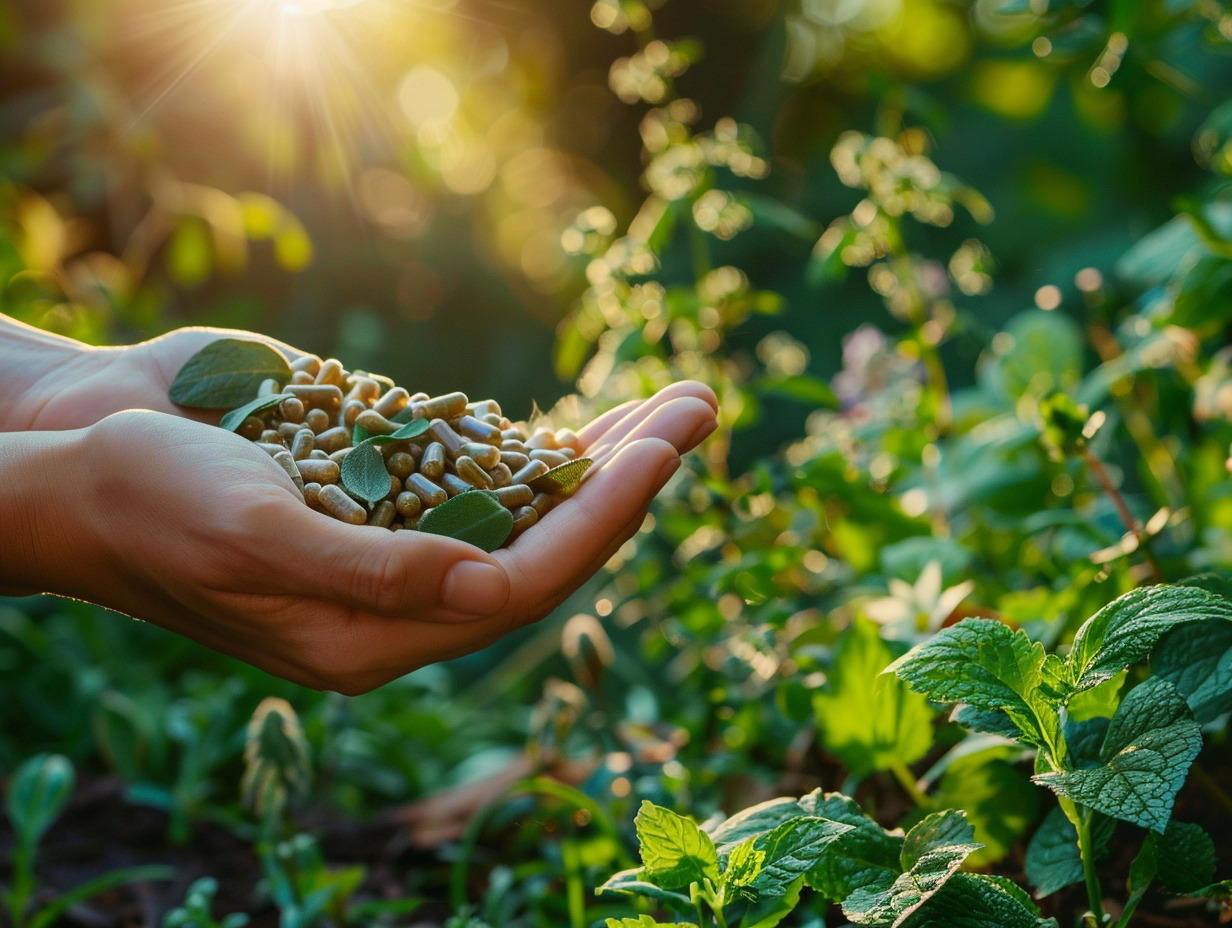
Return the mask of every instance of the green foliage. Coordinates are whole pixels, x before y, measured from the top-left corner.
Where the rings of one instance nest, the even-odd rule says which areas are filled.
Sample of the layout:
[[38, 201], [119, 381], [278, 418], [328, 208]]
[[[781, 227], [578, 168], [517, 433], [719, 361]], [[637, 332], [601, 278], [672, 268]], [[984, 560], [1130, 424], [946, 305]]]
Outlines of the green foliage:
[[454, 537], [490, 552], [500, 547], [510, 535], [513, 527], [513, 517], [509, 510], [503, 506], [491, 490], [473, 490], [464, 492], [431, 509], [423, 516], [418, 525], [420, 531]]
[[254, 399], [240, 407], [225, 414], [220, 421], [220, 426], [231, 431], [236, 431], [249, 416], [272, 408], [278, 405], [283, 400], [293, 395], [291, 394], [274, 393], [275, 394]]
[[263, 381], [273, 379], [283, 385], [290, 380], [291, 370], [282, 354], [264, 343], [243, 339], [221, 338], [208, 344], [185, 362], [176, 374], [169, 391], [171, 400], [179, 405], [212, 409], [230, 409], [253, 399]]
[[341, 472], [341, 480], [344, 487], [350, 494], [372, 505], [389, 494], [392, 487], [392, 478], [385, 466], [384, 460], [375, 438], [368, 438], [352, 448], [342, 461]]

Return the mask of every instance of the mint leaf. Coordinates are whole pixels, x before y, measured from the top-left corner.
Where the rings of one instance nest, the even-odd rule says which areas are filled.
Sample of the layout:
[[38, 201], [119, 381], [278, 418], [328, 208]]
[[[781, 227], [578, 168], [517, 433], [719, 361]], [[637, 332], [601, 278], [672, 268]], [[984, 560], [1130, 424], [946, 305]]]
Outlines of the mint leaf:
[[685, 907], [692, 907], [688, 895], [670, 891], [644, 879], [644, 867], [617, 872], [595, 890], [596, 896], [605, 892], [618, 892], [630, 895], [639, 895], [662, 902]]
[[858, 618], [842, 637], [830, 668], [826, 688], [813, 693], [813, 706], [826, 748], [839, 757], [855, 777], [864, 777], [873, 772], [888, 769], [898, 763], [909, 764], [923, 757], [932, 746], [932, 712], [925, 697], [909, 691], [897, 679], [881, 677], [881, 673], [896, 655], [879, 636], [876, 623]]
[[392, 487], [392, 479], [385, 466], [384, 458], [372, 439], [368, 439], [352, 449], [342, 460], [341, 469], [341, 481], [344, 488], [353, 495], [371, 504], [375, 503], [388, 495]]
[[869, 887], [855, 890], [842, 903], [842, 911], [853, 923], [871, 926], [901, 926], [934, 896], [958, 870], [968, 855], [981, 846], [971, 841], [972, 832], [961, 812], [948, 811], [929, 815], [909, 832], [904, 842], [900, 863], [905, 869], [887, 889], [875, 884]]
[[[431, 509], [419, 520], [418, 529], [425, 532], [453, 537], [474, 545], [488, 552], [494, 551], [502, 545], [509, 536], [513, 527], [513, 516], [500, 502], [494, 492], [487, 490], [470, 490], [462, 493]], [[343, 463], [350, 459], [349, 454]]]
[[292, 371], [282, 354], [264, 343], [250, 340], [223, 338], [210, 343], [188, 359], [178, 372], [169, 389], [169, 397], [174, 404], [196, 408], [231, 409], [254, 398], [263, 380], [273, 379], [284, 385], [290, 381]]
[[765, 854], [760, 870], [750, 886], [760, 894], [781, 894], [792, 883], [811, 869], [821, 857], [829, 844], [853, 827], [842, 823], [814, 817], [801, 817], [785, 823], [755, 841], [755, 846]]
[[1198, 824], [1170, 821], [1163, 835], [1149, 833], [1146, 840], [1153, 845], [1158, 879], [1168, 891], [1177, 894], [1190, 894], [1200, 891], [1215, 877], [1216, 859], [1214, 844], [1209, 834]]
[[857, 889], [867, 889], [876, 886], [887, 890], [900, 873], [900, 856], [904, 843], [904, 836], [891, 834], [867, 817], [852, 799], [837, 793], [821, 794], [819, 790], [800, 800], [800, 806], [807, 813], [851, 825], [853, 829], [837, 837], [825, 850], [805, 878], [809, 886], [833, 902], [840, 902]]
[[997, 709], [983, 709], [968, 705], [958, 706], [953, 716], [953, 721], [973, 732], [992, 734], [1017, 740], [1022, 734], [1019, 728], [1004, 711]]
[[634, 821], [639, 842], [644, 875], [647, 880], [665, 889], [677, 889], [708, 879], [717, 884], [720, 876], [716, 849], [710, 836], [700, 830], [693, 821], [644, 799]]
[[750, 836], [731, 849], [723, 875], [723, 885], [734, 887], [745, 887], [752, 883], [760, 871], [766, 856], [766, 852], [755, 847], [756, 836]]
[[1126, 667], [1145, 658], [1163, 634], [1181, 623], [1207, 619], [1232, 620], [1232, 602], [1197, 587], [1158, 585], [1131, 591], [1106, 606], [1085, 622], [1076, 635], [1067, 661], [1069, 678], [1075, 690], [1086, 689], [1112, 677]]
[[[1053, 807], [1028, 844], [1025, 862], [1025, 871], [1028, 879], [1035, 888], [1037, 897], [1050, 895], [1067, 886], [1083, 882], [1084, 874], [1076, 829], [1059, 807]], [[1092, 824], [1092, 834], [1096, 861], [1104, 858], [1115, 827], [1115, 820], [1096, 812]]]
[[914, 690], [936, 701], [965, 703], [978, 709], [1004, 711], [1029, 743], [1044, 746], [1056, 744], [1059, 727], [1056, 705], [1043, 688], [1044, 647], [1023, 633], [993, 620], [971, 618], [943, 630], [890, 665], [885, 672], [894, 672]]
[[1151, 667], [1155, 676], [1172, 682], [1188, 703], [1196, 721], [1203, 725], [1232, 709], [1232, 625], [1219, 622], [1194, 622], [1177, 627], [1166, 634], [1151, 656]]
[[710, 831], [711, 837], [721, 852], [728, 846], [733, 845], [750, 837], [763, 834], [788, 821], [801, 815], [801, 807], [796, 799], [785, 797], [766, 801], [747, 808], [729, 818]]
[[893, 923], [898, 928], [1057, 928], [1055, 919], [1043, 919], [1028, 895], [1008, 879], [980, 874], [957, 873], [919, 910], [912, 917]]
[[1188, 717], [1188, 709], [1174, 687], [1165, 681], [1150, 680], [1128, 693], [1110, 724], [1101, 753], [1102, 765], [1084, 769], [1051, 772], [1035, 776], [1033, 780], [1098, 811], [1162, 833], [1168, 823], [1175, 798], [1203, 744], [1199, 725]]
[[249, 416], [276, 406], [292, 395], [279, 393], [257, 398], [225, 414], [220, 421], [220, 427], [235, 432]]

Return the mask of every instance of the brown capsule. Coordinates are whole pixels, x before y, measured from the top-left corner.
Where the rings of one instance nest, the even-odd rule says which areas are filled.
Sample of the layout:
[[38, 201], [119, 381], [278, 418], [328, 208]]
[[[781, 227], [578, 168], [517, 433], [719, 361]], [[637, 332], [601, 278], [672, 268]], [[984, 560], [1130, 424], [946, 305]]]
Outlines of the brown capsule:
[[563, 456], [568, 460], [574, 460], [577, 456], [577, 452], [573, 447], [565, 446], [557, 449], [557, 453]]
[[311, 355], [305, 355], [291, 362], [289, 366], [293, 372], [306, 372], [314, 377], [319, 372], [321, 365], [320, 359]]
[[[346, 456], [355, 448], [349, 445], [338, 450], [328, 454], [327, 458], [340, 465]], [[313, 451], [313, 457], [319, 453], [323, 454], [326, 453], [318, 449]]]
[[535, 494], [531, 488], [524, 484], [514, 484], [509, 486], [498, 488], [494, 491], [501, 504], [507, 508], [514, 509], [530, 504]]
[[470, 483], [455, 474], [445, 473], [440, 479], [440, 483], [446, 491], [449, 497], [451, 498], [465, 492], [475, 489]]
[[529, 455], [530, 448], [524, 442], [519, 439], [503, 439], [500, 446], [502, 451], [513, 451], [525, 455]]
[[482, 421], [498, 429], [503, 431], [508, 420], [497, 414], [490, 413], [477, 417]]
[[537, 449], [531, 449], [530, 455], [530, 459], [542, 461], [550, 467], [555, 467], [568, 462], [569, 458], [555, 450]]
[[431, 397], [426, 393], [421, 391], [415, 393], [410, 396], [409, 401], [410, 404], [417, 404], [426, 401]]
[[324, 510], [337, 519], [355, 525], [363, 525], [367, 519], [367, 513], [364, 507], [353, 499], [337, 484], [323, 485], [318, 494], [318, 501]]
[[265, 429], [258, 437], [258, 441], [266, 443], [285, 445], [285, 441], [283, 436], [277, 429]]
[[515, 427], [507, 427], [502, 429], [502, 440], [515, 440], [521, 442], [526, 438], [525, 434], [522, 430]]
[[406, 482], [406, 488], [414, 493], [419, 497], [425, 508], [438, 505], [448, 500], [448, 493], [439, 485], [421, 473], [417, 473], [409, 476]]
[[578, 436], [572, 429], [566, 428], [561, 428], [556, 431], [554, 435], [558, 450], [571, 449], [576, 453], [580, 451], [580, 442]]
[[373, 409], [364, 409], [355, 417], [355, 424], [372, 435], [388, 435], [398, 430], [399, 424], [390, 421]]
[[284, 451], [287, 450], [284, 445], [257, 440], [254, 444], [259, 448], [272, 456], [280, 451]]
[[413, 404], [413, 413], [415, 418], [442, 419], [451, 419], [464, 413], [468, 400], [465, 394], [459, 391], [430, 398]]
[[298, 461], [308, 459], [315, 448], [315, 433], [309, 428], [300, 427], [292, 441], [290, 450], [294, 459]]
[[394, 386], [381, 396], [372, 408], [388, 419], [406, 407], [410, 398], [408, 392], [400, 386]]
[[511, 469], [505, 464], [499, 462], [487, 471], [491, 477], [495, 488], [507, 487], [513, 484], [513, 475]]
[[289, 382], [290, 385], [312, 385], [315, 381], [315, 376], [307, 371], [299, 370], [294, 371]]
[[285, 448], [272, 456], [274, 461], [279, 464], [282, 468], [292, 480], [302, 496], [304, 487], [304, 483], [296, 464], [288, 451]]
[[530, 459], [528, 455], [517, 451], [502, 451], [500, 455], [500, 462], [504, 464], [515, 472], [526, 466]]
[[526, 483], [551, 469], [548, 464], [540, 460], [532, 460], [522, 468], [513, 474], [513, 483]]
[[386, 469], [394, 476], [404, 480], [415, 470], [415, 461], [411, 454], [404, 451], [395, 451], [386, 460]]
[[460, 454], [464, 440], [445, 420], [438, 418], [433, 418], [427, 434], [435, 441], [441, 443], [445, 448], [448, 457], [455, 458]]
[[519, 533], [536, 524], [540, 518], [540, 514], [533, 506], [525, 505], [513, 511], [514, 524], [513, 522], [513, 531]]
[[388, 500], [381, 500], [374, 507], [367, 519], [367, 524], [383, 528], [389, 528], [394, 518], [396, 511], [394, 503]]
[[295, 465], [298, 469], [304, 481], [312, 481], [323, 485], [337, 483], [340, 478], [340, 464], [328, 459], [324, 460], [303, 459], [295, 461]]
[[320, 509], [319, 495], [321, 484], [314, 482], [305, 483], [304, 492], [305, 503], [311, 508], [316, 509]]
[[322, 385], [333, 385], [340, 388], [344, 386], [346, 381], [346, 374], [341, 362], [333, 358], [322, 361], [315, 378], [315, 383]]
[[491, 477], [474, 459], [466, 455], [460, 455], [454, 462], [457, 476], [473, 487], [481, 489], [492, 489], [494, 485]]
[[538, 513], [540, 518], [553, 508], [558, 500], [558, 497], [544, 493], [537, 493], [531, 501], [530, 506]]
[[260, 397], [272, 396], [281, 392], [280, 386], [278, 381], [272, 378], [266, 378], [258, 386], [257, 396]]
[[424, 448], [422, 458], [419, 463], [419, 471], [427, 477], [434, 479], [438, 478], [445, 472], [446, 451], [445, 446], [437, 441], [433, 441]]
[[380, 392], [380, 385], [373, 378], [362, 375], [352, 375], [348, 380], [350, 387], [345, 396], [343, 401], [358, 400], [367, 408], [376, 400]]
[[342, 407], [343, 399], [343, 394], [340, 388], [334, 384], [320, 384], [300, 385], [292, 384], [287, 387], [286, 392], [293, 394], [303, 402], [306, 407], [321, 409], [332, 415], [339, 413]]
[[493, 399], [487, 399], [468, 403], [465, 408], [468, 414], [481, 419], [486, 415], [491, 414], [500, 415], [501, 411], [498, 403]]
[[499, 449], [491, 445], [477, 442], [465, 442], [461, 449], [461, 453], [472, 458], [483, 468], [490, 469], [501, 461], [501, 453]]
[[290, 396], [280, 403], [278, 407], [278, 415], [283, 421], [297, 423], [303, 423], [306, 410], [302, 401], [298, 397]]
[[464, 416], [457, 420], [456, 431], [464, 437], [477, 442], [499, 446], [502, 440], [501, 430], [472, 416]]
[[318, 409], [308, 409], [304, 417], [303, 424], [312, 429], [314, 433], [319, 434], [331, 427], [332, 423], [331, 417], [324, 410]]
[[367, 410], [367, 405], [361, 400], [353, 399], [345, 402], [342, 411], [342, 424], [348, 428], [353, 428], [355, 421], [360, 413]]
[[404, 517], [409, 518], [413, 518], [419, 515], [423, 508], [423, 500], [413, 491], [405, 490], [399, 494], [395, 502], [395, 506], [398, 513]]
[[293, 441], [297, 433], [302, 430], [303, 425], [289, 422], [280, 422], [277, 427], [277, 430], [285, 442]]
[[318, 460], [329, 460], [333, 458], [322, 450], [314, 448], [309, 454], [307, 459]]
[[550, 429], [542, 427], [536, 429], [529, 439], [526, 440], [527, 446], [532, 449], [556, 450], [557, 444], [554, 432]]
[[385, 498], [393, 501], [403, 491], [404, 487], [403, 481], [395, 475], [391, 474], [391, 488]]
[[237, 434], [250, 441], [257, 441], [265, 430], [265, 423], [258, 417], [249, 415], [236, 430]]
[[331, 454], [351, 444], [351, 431], [344, 426], [338, 426], [319, 433], [316, 438], [314, 446]]

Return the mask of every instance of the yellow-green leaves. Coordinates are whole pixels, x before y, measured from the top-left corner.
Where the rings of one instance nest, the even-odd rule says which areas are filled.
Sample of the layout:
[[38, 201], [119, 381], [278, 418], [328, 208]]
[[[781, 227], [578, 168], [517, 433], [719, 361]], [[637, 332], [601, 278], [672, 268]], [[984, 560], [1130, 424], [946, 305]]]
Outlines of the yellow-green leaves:
[[195, 354], [181, 367], [170, 387], [169, 395], [172, 402], [182, 406], [213, 409], [231, 409], [249, 401], [256, 395], [262, 382], [271, 378], [284, 385], [290, 380], [291, 371], [286, 360], [278, 351], [260, 342], [241, 339], [223, 338], [210, 343]]
[[645, 878], [666, 889], [679, 889], [707, 879], [717, 883], [719, 876], [717, 852], [711, 838], [689, 819], [644, 800], [635, 819]]
[[499, 501], [495, 494], [486, 490], [475, 490], [462, 493], [428, 511], [420, 521], [418, 527], [420, 531], [453, 537], [479, 547], [485, 551], [490, 552], [500, 547], [512, 532], [513, 524], [512, 514]]
[[526, 482], [536, 493], [548, 493], [558, 495], [568, 495], [574, 492], [580, 485], [586, 473], [595, 462], [589, 458], [578, 458], [554, 467], [537, 477]]

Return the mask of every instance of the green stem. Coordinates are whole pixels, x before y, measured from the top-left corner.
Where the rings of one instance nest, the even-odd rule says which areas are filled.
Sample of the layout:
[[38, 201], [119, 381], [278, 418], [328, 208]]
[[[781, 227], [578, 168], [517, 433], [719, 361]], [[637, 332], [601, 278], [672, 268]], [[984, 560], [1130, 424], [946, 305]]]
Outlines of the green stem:
[[13, 885], [9, 898], [10, 902], [9, 906], [15, 927], [22, 928], [26, 923], [25, 914], [35, 887], [33, 870], [34, 844], [19, 840], [13, 852]]
[[907, 767], [900, 761], [895, 761], [889, 769], [904, 790], [918, 807], [925, 809], [931, 808], [933, 804], [932, 800], [919, 788], [918, 782]]
[[1094, 849], [1090, 825], [1090, 814], [1088, 810], [1076, 806], [1077, 820], [1075, 824], [1077, 831], [1085, 881], [1090, 909], [1099, 925], [1104, 925], [1106, 920], [1102, 904], [1102, 890], [1098, 875], [1095, 870]]
[[1120, 917], [1113, 928], [1128, 928], [1133, 915], [1142, 898], [1145, 896], [1146, 889], [1145, 886], [1142, 890], [1131, 895], [1127, 901]]
[[562, 855], [565, 873], [567, 905], [572, 928], [585, 928], [586, 923], [585, 912], [585, 889], [582, 877], [582, 865], [580, 852], [577, 847], [575, 836], [571, 833], [562, 843]]

